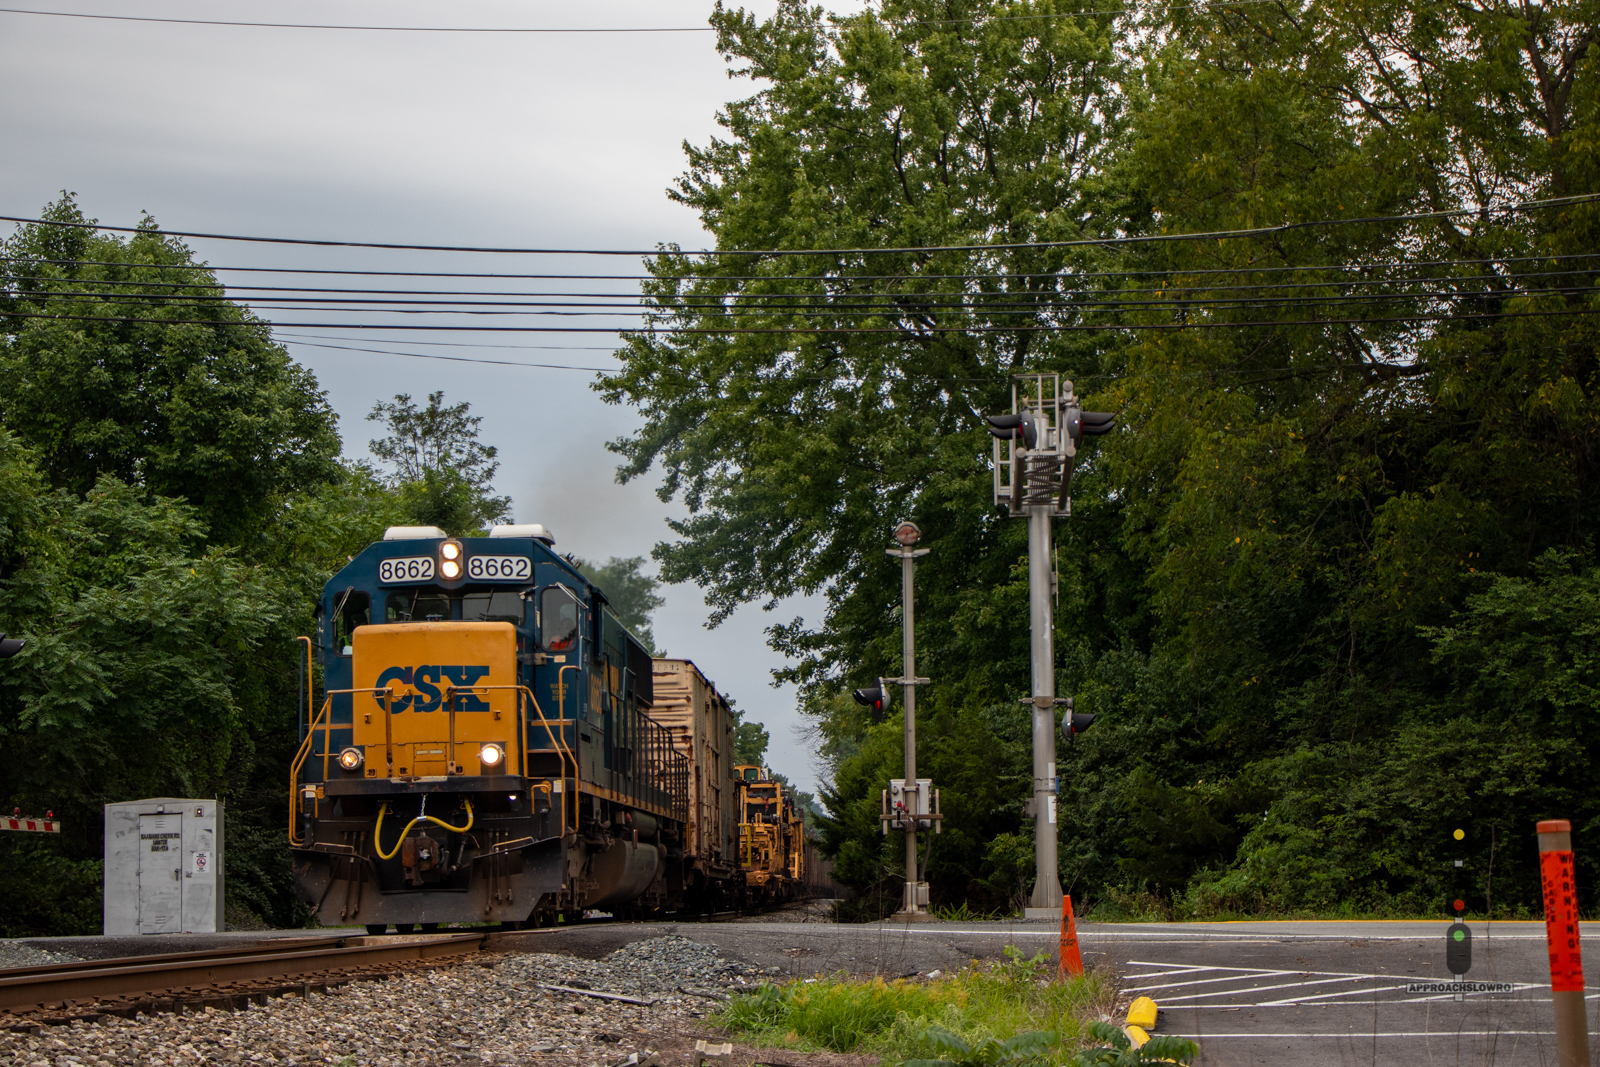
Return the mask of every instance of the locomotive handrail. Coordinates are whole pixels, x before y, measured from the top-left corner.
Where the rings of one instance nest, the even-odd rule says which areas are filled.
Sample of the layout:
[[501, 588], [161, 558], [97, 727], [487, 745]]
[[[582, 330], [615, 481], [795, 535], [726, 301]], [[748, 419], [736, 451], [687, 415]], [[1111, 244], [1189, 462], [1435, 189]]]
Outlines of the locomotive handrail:
[[[333, 695], [367, 692], [391, 694], [391, 688], [371, 688], [324, 690], [325, 702], [308, 726], [306, 734], [291, 766], [290, 777], [288, 834], [291, 847], [300, 847], [302, 843], [296, 836], [295, 827], [299, 809], [297, 792], [299, 773], [312, 747], [318, 725], [322, 725], [324, 737], [324, 782], [328, 776], [332, 725], [330, 713]], [[385, 715], [386, 731], [389, 717]]]
[[[515, 690], [520, 701], [525, 696], [531, 705], [547, 735], [556, 742], [556, 750], [562, 757], [562, 777], [564, 780], [566, 763], [570, 759], [573, 769], [573, 791], [575, 805], [578, 775], [578, 762], [565, 741], [564, 733], [553, 729], [529, 686], [520, 685], [480, 685], [458, 687], [464, 690]], [[561, 831], [564, 838], [567, 824], [565, 795], [568, 791], [564, 787], [561, 817]], [[518, 751], [519, 769], [526, 776], [526, 752]], [[520, 750], [526, 745], [520, 740], [522, 712], [520, 705], [517, 713]], [[557, 719], [561, 723], [577, 720]]]

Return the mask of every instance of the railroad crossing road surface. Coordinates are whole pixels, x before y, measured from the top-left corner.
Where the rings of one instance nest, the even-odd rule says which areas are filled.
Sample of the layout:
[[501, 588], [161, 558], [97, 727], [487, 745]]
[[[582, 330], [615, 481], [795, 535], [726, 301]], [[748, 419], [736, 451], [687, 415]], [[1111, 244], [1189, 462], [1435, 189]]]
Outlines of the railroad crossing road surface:
[[[1078, 925], [1085, 963], [1116, 974], [1126, 998], [1148, 994], [1162, 1009], [1156, 1032], [1191, 1037], [1201, 1043], [1200, 1067], [1397, 1065], [1451, 1064], [1542, 1065], [1556, 1062], [1543, 923], [1473, 923], [1473, 981], [1511, 983], [1512, 991], [1464, 995], [1406, 993], [1406, 983], [1449, 981], [1444, 965], [1444, 922], [1304, 922]], [[586, 924], [540, 932], [541, 949], [595, 959], [633, 941], [675, 933], [714, 946], [726, 954], [795, 976], [842, 971], [896, 976], [959, 968], [971, 960], [998, 958], [1009, 944], [1028, 952], [1055, 952], [1058, 928], [1046, 923], [844, 923], [747, 922]], [[36, 940], [27, 943], [88, 956], [113, 953], [77, 938]], [[1600, 1030], [1600, 954], [1590, 964], [1591, 1033]], [[1583, 924], [1584, 941], [1600, 945], [1600, 924]], [[183, 949], [174, 938], [144, 938], [168, 951]]]
[[[1472, 981], [1511, 983], [1511, 992], [1452, 995], [1406, 993], [1405, 984], [1450, 981], [1444, 966], [1445, 921], [1425, 922], [1146, 924], [1080, 924], [1079, 935], [1086, 963], [1117, 973], [1125, 996], [1150, 995], [1163, 1011], [1156, 1031], [1190, 1037], [1201, 1043], [1200, 1067], [1389, 1065], [1456, 1064], [1553, 1065], [1555, 1050], [1543, 923], [1474, 923]], [[552, 935], [552, 950], [596, 957], [639, 937], [676, 932], [792, 975], [841, 970], [901, 974], [958, 968], [972, 959], [998, 957], [1009, 944], [1030, 952], [1054, 952], [1059, 931], [1040, 923], [805, 924], [737, 923], [578, 927]], [[1584, 924], [1585, 939], [1600, 938], [1600, 924]], [[1590, 974], [1600, 973], [1600, 957], [1595, 957]], [[1600, 1007], [1600, 987], [1588, 1000]]]

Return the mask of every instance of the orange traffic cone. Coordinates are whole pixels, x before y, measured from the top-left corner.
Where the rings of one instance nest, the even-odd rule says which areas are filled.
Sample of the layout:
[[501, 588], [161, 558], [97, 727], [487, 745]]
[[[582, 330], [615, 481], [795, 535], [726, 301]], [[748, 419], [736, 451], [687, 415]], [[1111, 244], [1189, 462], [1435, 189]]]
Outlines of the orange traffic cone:
[[1070, 895], [1064, 895], [1063, 904], [1063, 917], [1060, 935], [1059, 954], [1059, 976], [1082, 976], [1084, 972], [1075, 926], [1074, 917]]

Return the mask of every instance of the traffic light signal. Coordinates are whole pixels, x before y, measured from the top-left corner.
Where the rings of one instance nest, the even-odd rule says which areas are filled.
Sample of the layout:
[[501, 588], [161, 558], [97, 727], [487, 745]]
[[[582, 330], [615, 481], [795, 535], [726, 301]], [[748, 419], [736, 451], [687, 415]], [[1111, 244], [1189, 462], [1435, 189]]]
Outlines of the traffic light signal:
[[1025, 448], [1031, 450], [1038, 446], [1038, 425], [1028, 413], [1014, 413], [1002, 415], [987, 416], [987, 420], [990, 424], [990, 433], [995, 437], [1002, 440], [1021, 440]]
[[1061, 734], [1066, 741], [1071, 742], [1075, 735], [1082, 733], [1092, 725], [1097, 717], [1091, 713], [1076, 713], [1073, 709], [1073, 698], [1069, 697], [1065, 702], [1065, 710], [1061, 723]]
[[1471, 966], [1471, 932], [1467, 925], [1458, 920], [1446, 930], [1446, 961], [1448, 971], [1458, 979], [1469, 971]]
[[878, 685], [871, 687], [855, 689], [852, 695], [856, 702], [867, 707], [874, 723], [881, 721], [888, 703], [888, 696], [881, 678]]
[[4, 633], [0, 631], [0, 658], [9, 658], [17, 654], [24, 646], [24, 640], [10, 638]]

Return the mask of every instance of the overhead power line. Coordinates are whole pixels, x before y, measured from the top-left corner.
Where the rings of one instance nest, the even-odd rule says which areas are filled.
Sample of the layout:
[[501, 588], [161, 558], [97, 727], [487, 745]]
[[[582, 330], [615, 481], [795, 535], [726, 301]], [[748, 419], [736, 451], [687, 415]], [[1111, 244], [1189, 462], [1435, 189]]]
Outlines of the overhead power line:
[[[944, 326], [923, 324], [885, 327], [680, 327], [652, 324], [636, 327], [438, 325], [418, 323], [296, 323], [299, 327], [400, 331], [514, 333], [625, 333], [667, 335], [873, 335], [890, 334], [902, 336], [935, 333], [1106, 332], [1159, 331], [1195, 329], [1244, 329], [1291, 326], [1367, 325], [1412, 322], [1569, 317], [1600, 313], [1600, 307], [1518, 312], [1439, 312], [1380, 317], [1144, 323], [1076, 323], [991, 326], [954, 325]], [[155, 325], [177, 325], [271, 329], [277, 325], [269, 321], [229, 321], [194, 319], [165, 319], [122, 316], [81, 316], [41, 313], [1, 312], [0, 318]]]
[[757, 249], [721, 249], [689, 252], [673, 249], [631, 250], [439, 245], [257, 236], [187, 231], [158, 230], [0, 215], [0, 220], [21, 224], [124, 233], [153, 233], [168, 237], [288, 245], [485, 254], [666, 257], [675, 256], [848, 256], [953, 252], [978, 252], [1085, 247], [1106, 247], [1139, 244], [1232, 239], [1266, 236], [1313, 228], [1436, 220], [1463, 216], [1510, 214], [1544, 208], [1596, 201], [1600, 194], [1586, 194], [1528, 201], [1496, 208], [1463, 208], [1438, 211], [1338, 219], [1311, 220], [1242, 229], [1065, 240], [952, 245], [902, 246], [878, 248]]
[[[740, 275], [704, 274], [684, 276], [685, 282], [819, 281], [841, 283], [865, 281], [1024, 280], [1059, 278], [1066, 280], [1115, 277], [1147, 277], [1338, 272], [1523, 263], [1562, 263], [1600, 259], [1600, 253], [1573, 254], [1340, 264], [1318, 264], [1082, 272], [1043, 272], [847, 274], [831, 273], [796, 275]], [[103, 266], [142, 270], [178, 270], [194, 272], [247, 273], [379, 277], [458, 278], [468, 279], [606, 281], [653, 281], [661, 277], [653, 274], [601, 274], [399, 271], [294, 267], [215, 266], [195, 263], [143, 263], [39, 258], [0, 255], [0, 262], [41, 263], [67, 266]]]
[[[1337, 278], [1271, 282], [1200, 285], [1163, 284], [1159, 287], [1091, 290], [1087, 287], [929, 290], [900, 290], [873, 287], [852, 291], [754, 291], [742, 288], [721, 292], [694, 289], [667, 294], [631, 293], [620, 291], [558, 291], [526, 292], [486, 289], [462, 290], [350, 288], [346, 287], [253, 285], [216, 281], [170, 282], [131, 278], [66, 278], [47, 275], [14, 275], [12, 281], [32, 281], [55, 285], [177, 290], [225, 290], [225, 294], [203, 293], [188, 298], [181, 293], [169, 294], [176, 299], [251, 299], [239, 294], [266, 293], [265, 299], [299, 300], [294, 294], [385, 297], [484, 297], [565, 298], [589, 300], [679, 300], [693, 306], [694, 302], [747, 301], [782, 299], [827, 299], [833, 301], [883, 300], [894, 297], [919, 298], [1047, 298], [1073, 290], [1111, 296], [1219, 292], [1231, 293], [1293, 289], [1346, 288], [1481, 282], [1523, 283], [1535, 279], [1596, 275], [1595, 267], [1560, 270], [1529, 270], [1513, 273]], [[19, 297], [92, 295], [120, 299], [119, 294], [71, 288], [44, 288], [37, 290], [18, 290]], [[1071, 283], [1084, 275], [1045, 275], [1063, 283]], [[945, 279], [913, 276], [891, 280], [914, 282]], [[844, 277], [841, 284], [860, 280]], [[979, 280], [1007, 281], [1003, 277]]]
[[[531, 35], [548, 34], [594, 34], [704, 33], [716, 31], [712, 26], [653, 27], [492, 27], [335, 24], [196, 19], [6, 8], [0, 8], [0, 13], [45, 17], [178, 25], [244, 28], [401, 33], [484, 34]], [[908, 20], [903, 26], [983, 25], [998, 22], [1028, 22], [1130, 14], [1132, 8], [1120, 8], [1089, 11], [990, 16], [979, 19], [952, 19]], [[1215, 5], [1193, 4], [1170, 4], [1168, 10], [1202, 10], [1208, 7], [1230, 8], [1266, 4], [1279, 4], [1282, 0], [1226, 0]]]

